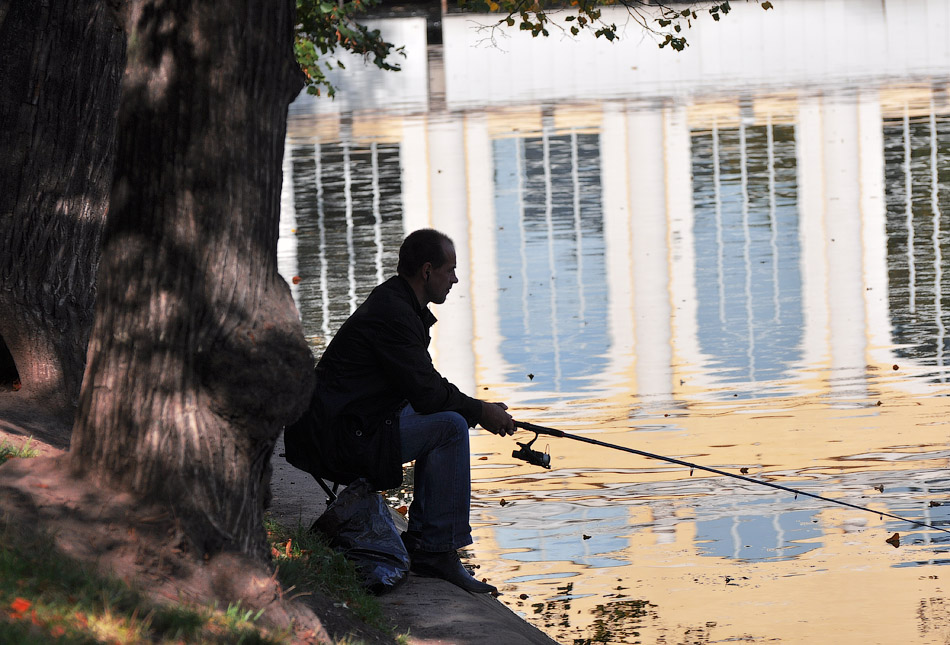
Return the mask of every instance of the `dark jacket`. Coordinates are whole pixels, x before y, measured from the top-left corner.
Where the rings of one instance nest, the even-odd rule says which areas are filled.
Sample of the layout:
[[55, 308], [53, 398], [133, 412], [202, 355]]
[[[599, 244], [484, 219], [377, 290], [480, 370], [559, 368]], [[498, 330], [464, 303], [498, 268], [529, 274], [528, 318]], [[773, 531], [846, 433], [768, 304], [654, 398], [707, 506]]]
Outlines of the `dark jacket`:
[[359, 477], [366, 477], [379, 490], [397, 487], [402, 480], [399, 432], [399, 413], [407, 400], [420, 415], [448, 411], [458, 411], [472, 427], [477, 423], [481, 410], [479, 401], [462, 393], [434, 368], [428, 350], [430, 339], [429, 328], [437, 321], [428, 309], [420, 306], [409, 284], [402, 277], [394, 276], [377, 287], [340, 328], [316, 366], [316, 387], [308, 410], [301, 419], [285, 430], [286, 457], [291, 464], [324, 479], [346, 484]]

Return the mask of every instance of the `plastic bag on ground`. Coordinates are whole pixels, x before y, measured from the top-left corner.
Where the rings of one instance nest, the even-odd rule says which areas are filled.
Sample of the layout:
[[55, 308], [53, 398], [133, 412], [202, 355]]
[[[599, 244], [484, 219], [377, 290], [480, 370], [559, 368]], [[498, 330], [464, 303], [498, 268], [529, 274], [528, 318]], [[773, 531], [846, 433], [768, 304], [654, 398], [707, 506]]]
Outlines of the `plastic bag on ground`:
[[371, 488], [366, 479], [358, 479], [346, 487], [315, 522], [311, 530], [317, 530], [328, 538], [331, 547], [340, 552], [349, 560], [355, 563], [363, 579], [363, 587], [377, 595], [391, 591], [404, 582], [409, 572], [410, 558], [387, 504], [379, 493]]

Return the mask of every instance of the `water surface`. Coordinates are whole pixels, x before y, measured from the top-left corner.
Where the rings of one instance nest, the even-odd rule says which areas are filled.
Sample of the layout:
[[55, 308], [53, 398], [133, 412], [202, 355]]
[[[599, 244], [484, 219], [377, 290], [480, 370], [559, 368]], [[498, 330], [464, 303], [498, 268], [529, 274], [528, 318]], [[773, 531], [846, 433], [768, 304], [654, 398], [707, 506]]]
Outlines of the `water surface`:
[[[628, 38], [618, 45], [556, 37], [541, 43], [511, 31], [487, 48], [472, 16], [446, 16], [441, 47], [427, 47], [421, 19], [384, 20], [379, 25], [408, 46], [404, 72], [385, 75], [348, 63], [336, 103], [302, 98], [291, 107], [279, 258], [316, 353], [375, 284], [392, 274], [401, 237], [422, 225], [443, 229], [457, 242], [460, 282], [442, 307], [431, 350], [441, 372], [479, 398], [508, 401], [515, 418], [780, 484], [950, 529], [948, 354], [950, 223], [950, 7], [913, 2], [850, 2], [850, 22], [837, 14], [839, 4], [785, 0], [771, 13], [743, 3], [722, 24], [700, 22], [685, 56], [661, 51], [647, 38]], [[562, 643], [757, 642], [945, 643], [950, 639], [949, 534], [660, 461], [564, 439], [542, 437], [533, 445], [553, 457], [550, 471], [514, 460], [514, 441], [473, 432], [473, 558], [507, 604]]]

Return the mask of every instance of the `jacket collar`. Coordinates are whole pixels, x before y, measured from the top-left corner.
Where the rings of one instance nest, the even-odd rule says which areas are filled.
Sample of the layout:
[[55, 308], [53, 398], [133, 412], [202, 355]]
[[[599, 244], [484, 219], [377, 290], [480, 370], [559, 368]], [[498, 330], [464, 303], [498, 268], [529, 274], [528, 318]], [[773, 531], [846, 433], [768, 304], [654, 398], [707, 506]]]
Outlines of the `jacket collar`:
[[429, 328], [437, 322], [436, 318], [428, 308], [423, 306], [419, 303], [414, 291], [409, 283], [401, 276], [397, 275], [386, 282], [394, 285], [397, 284], [401, 285], [408, 301], [427, 328]]

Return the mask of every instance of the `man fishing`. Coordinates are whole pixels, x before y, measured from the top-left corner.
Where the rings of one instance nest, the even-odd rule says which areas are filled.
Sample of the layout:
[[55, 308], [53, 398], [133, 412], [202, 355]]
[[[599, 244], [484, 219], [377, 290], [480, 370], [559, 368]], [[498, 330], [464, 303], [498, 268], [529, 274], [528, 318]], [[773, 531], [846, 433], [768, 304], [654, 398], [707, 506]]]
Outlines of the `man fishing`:
[[397, 275], [378, 285], [339, 329], [316, 366], [316, 387], [307, 414], [284, 432], [287, 461], [317, 477], [345, 484], [363, 476], [380, 490], [396, 487], [402, 482], [402, 464], [415, 460], [414, 498], [409, 509], [409, 529], [403, 537], [411, 557], [411, 570], [421, 575], [442, 578], [472, 593], [495, 593], [496, 587], [476, 580], [462, 565], [457, 550], [472, 543], [469, 515], [471, 495], [469, 429], [477, 424], [498, 435], [514, 434], [515, 424], [505, 404], [480, 401], [465, 394], [437, 372], [428, 353], [429, 331], [436, 320], [427, 305], [443, 303], [457, 279], [455, 245], [445, 234], [429, 228], [412, 232], [400, 246]]

